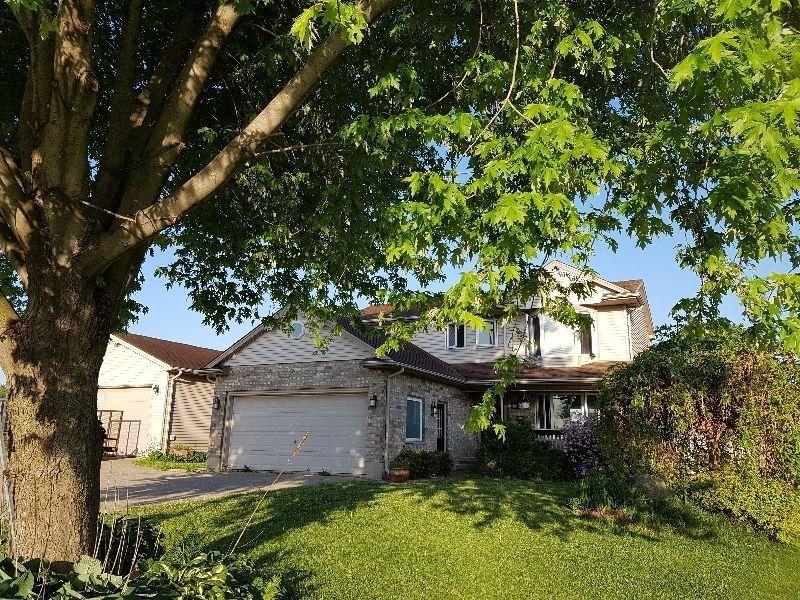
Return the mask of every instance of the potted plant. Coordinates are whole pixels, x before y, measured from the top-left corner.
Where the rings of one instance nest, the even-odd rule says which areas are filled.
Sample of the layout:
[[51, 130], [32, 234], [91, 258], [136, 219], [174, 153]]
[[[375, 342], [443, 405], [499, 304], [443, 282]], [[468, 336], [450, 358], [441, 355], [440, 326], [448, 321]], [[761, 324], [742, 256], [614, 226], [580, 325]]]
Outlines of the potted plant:
[[410, 470], [407, 463], [401, 458], [396, 458], [390, 465], [388, 473], [388, 478], [390, 482], [399, 484], [403, 483], [407, 483], [410, 477]]

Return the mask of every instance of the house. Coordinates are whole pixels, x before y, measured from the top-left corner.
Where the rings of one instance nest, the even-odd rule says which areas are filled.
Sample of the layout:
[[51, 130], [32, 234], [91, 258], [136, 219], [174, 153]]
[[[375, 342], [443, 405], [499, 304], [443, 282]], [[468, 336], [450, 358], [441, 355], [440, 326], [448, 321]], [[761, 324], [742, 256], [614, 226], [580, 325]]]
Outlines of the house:
[[215, 372], [204, 368], [221, 351], [129, 333], [112, 335], [100, 370], [98, 393], [98, 413], [119, 455], [142, 454], [156, 449], [165, 450], [173, 444], [183, 444], [206, 451], [208, 445]]
[[[333, 339], [325, 354], [313, 343], [302, 317], [291, 324], [291, 332], [259, 326], [207, 365], [208, 369], [221, 369], [216, 386], [209, 452], [209, 469], [278, 469], [285, 467], [291, 451], [306, 431], [310, 435], [305, 445], [289, 466], [289, 470], [355, 474], [379, 478], [403, 447], [449, 451], [458, 469], [467, 467], [473, 461], [479, 437], [461, 428], [471, 409], [497, 378], [492, 368], [495, 360], [512, 352], [530, 359], [497, 409], [501, 417], [527, 420], [545, 437], [555, 437], [566, 421], [596, 413], [596, 383], [615, 364], [628, 361], [648, 346], [654, 331], [643, 281], [639, 280], [612, 282], [593, 276], [590, 296], [569, 298], [578, 310], [592, 316], [592, 326], [576, 332], [531, 306], [512, 319], [486, 318], [486, 329], [478, 330], [453, 322], [444, 330], [420, 331], [410, 343], [380, 359], [374, 353], [384, 339], [379, 327], [383, 316], [394, 318], [391, 306], [371, 306], [361, 312], [362, 323], [340, 323], [345, 332]], [[583, 277], [579, 271], [558, 261], [546, 266], [564, 280]]]

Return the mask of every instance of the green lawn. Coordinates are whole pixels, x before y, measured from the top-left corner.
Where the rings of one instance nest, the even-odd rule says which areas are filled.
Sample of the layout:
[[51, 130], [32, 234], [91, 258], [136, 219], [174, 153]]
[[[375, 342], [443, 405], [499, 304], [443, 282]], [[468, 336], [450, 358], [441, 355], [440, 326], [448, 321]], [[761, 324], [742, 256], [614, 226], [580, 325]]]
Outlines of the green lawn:
[[[269, 573], [282, 573], [289, 597], [358, 599], [527, 598], [643, 598], [800, 599], [800, 550], [773, 543], [712, 517], [690, 518], [681, 525], [613, 525], [597, 519], [577, 516], [569, 508], [572, 486], [482, 479], [455, 479], [398, 486], [363, 482], [322, 485], [274, 492], [258, 513], [241, 549]], [[227, 549], [257, 500], [257, 493], [214, 500], [149, 507], [141, 511], [163, 526], [167, 547]]]
[[158, 460], [147, 458], [142, 458], [134, 461], [134, 464], [138, 466], [165, 471], [165, 470], [180, 469], [190, 472], [202, 471], [206, 469], [206, 462], [189, 462], [165, 460]]

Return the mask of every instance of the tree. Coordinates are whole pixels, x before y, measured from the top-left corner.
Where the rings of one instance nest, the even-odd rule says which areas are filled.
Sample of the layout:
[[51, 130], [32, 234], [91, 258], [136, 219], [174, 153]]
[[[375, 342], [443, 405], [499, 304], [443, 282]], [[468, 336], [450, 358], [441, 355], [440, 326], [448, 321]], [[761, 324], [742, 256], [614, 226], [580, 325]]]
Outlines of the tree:
[[[762, 333], [797, 342], [799, 326], [792, 316], [797, 275], [753, 278], [753, 269], [764, 256], [795, 256], [798, 206], [795, 62], [797, 8], [792, 4], [617, 3], [612, 11], [588, 2], [370, 0], [305, 2], [117, 0], [5, 0], [0, 17], [6, 57], [1, 64], [0, 166], [2, 366], [9, 379], [10, 471], [15, 495], [17, 552], [69, 562], [91, 547], [98, 505], [100, 441], [95, 418], [97, 376], [110, 331], [124, 325], [140, 307], [130, 300], [143, 259], [154, 243], [175, 247], [176, 260], [163, 274], [189, 287], [194, 305], [217, 328], [232, 319], [263, 318], [255, 308], [266, 295], [292, 312], [302, 309], [318, 320], [353, 312], [358, 296], [426, 309], [416, 328], [459, 320], [479, 325], [482, 311], [543, 295], [547, 311], [575, 325], [581, 318], [549, 294], [558, 283], [539, 267], [549, 256], [562, 255], [586, 269], [594, 248], [624, 227], [644, 244], [673, 227], [688, 232], [693, 242], [681, 251], [681, 260], [703, 277], [702, 295], [682, 308], [702, 315], [713, 311], [728, 290], [740, 293]], [[417, 290], [440, 279], [447, 264], [463, 271], [458, 283], [442, 295]], [[412, 324], [391, 326], [391, 345], [411, 336]], [[478, 424], [488, 424], [489, 402]]]

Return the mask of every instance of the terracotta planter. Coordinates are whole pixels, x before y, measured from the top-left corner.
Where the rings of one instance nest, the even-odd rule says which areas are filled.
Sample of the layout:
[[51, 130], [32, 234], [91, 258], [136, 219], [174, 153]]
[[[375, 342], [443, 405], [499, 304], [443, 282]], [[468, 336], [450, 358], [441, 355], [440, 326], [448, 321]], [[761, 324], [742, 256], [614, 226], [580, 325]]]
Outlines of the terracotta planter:
[[408, 482], [410, 474], [408, 469], [402, 468], [389, 468], [388, 478], [390, 482], [399, 484]]

